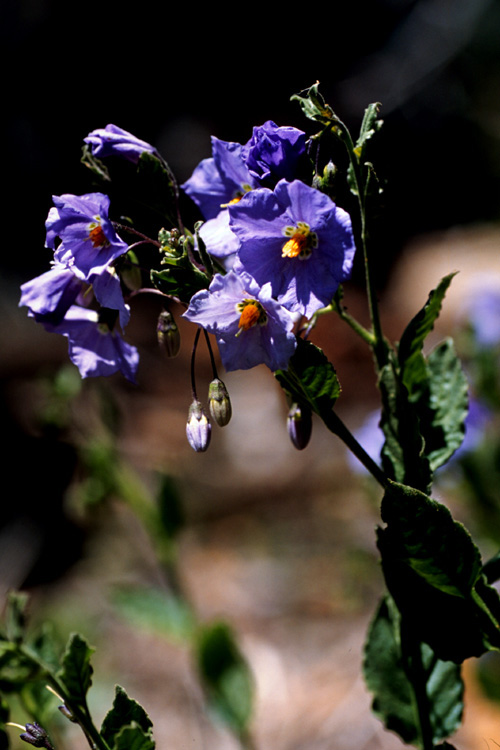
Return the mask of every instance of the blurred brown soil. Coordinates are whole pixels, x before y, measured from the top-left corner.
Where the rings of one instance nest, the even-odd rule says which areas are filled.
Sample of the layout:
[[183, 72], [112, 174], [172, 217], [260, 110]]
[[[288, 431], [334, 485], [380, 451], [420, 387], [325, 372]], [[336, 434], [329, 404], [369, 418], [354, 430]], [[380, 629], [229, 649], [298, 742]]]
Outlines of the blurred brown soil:
[[[396, 750], [402, 746], [399, 738], [386, 732], [370, 710], [370, 699], [360, 674], [365, 631], [383, 589], [374, 532], [379, 519], [380, 490], [366, 478], [355, 476], [348, 466], [342, 444], [316, 421], [310, 446], [298, 453], [288, 442], [285, 425], [286, 403], [270, 372], [262, 366], [249, 372], [221, 373], [231, 395], [234, 418], [224, 430], [214, 428], [210, 450], [194, 455], [185, 440], [185, 421], [190, 400], [189, 361], [194, 328], [180, 319], [183, 348], [177, 360], [167, 360], [154, 347], [154, 326], [158, 310], [154, 300], [136, 300], [129, 338], [142, 349], [138, 388], [113, 377], [114, 392], [122, 412], [119, 449], [145, 486], [155, 487], [154, 471], [168, 472], [177, 478], [186, 504], [188, 523], [179, 548], [182, 581], [199, 616], [205, 623], [221, 617], [233, 626], [256, 679], [256, 706], [252, 729], [257, 750]], [[159, 750], [231, 750], [238, 747], [231, 736], [208, 719], [188, 647], [157, 633], [137, 631], [119, 618], [110, 603], [110, 593], [116, 584], [162, 585], [149, 539], [128, 508], [117, 498], [105, 511], [96, 509], [81, 559], [53, 583], [33, 588], [33, 614], [54, 617], [62, 634], [79, 628], [97, 648], [91, 705], [98, 721], [112, 701], [114, 683], [120, 683], [150, 713]], [[4, 355], [0, 369], [6, 396], [18, 422], [28, 431], [40, 397], [36, 374], [65, 359], [66, 343], [46, 333], [4, 301], [8, 323], [0, 332]], [[339, 320], [323, 318], [312, 337], [335, 364], [343, 389], [337, 412], [352, 429], [360, 425], [365, 414], [378, 403], [370, 356], [348, 327]], [[411, 315], [417, 312], [440, 277], [456, 266], [437, 271], [428, 258], [443, 252], [443, 237], [412, 251], [407, 270], [403, 259], [382, 308], [388, 334], [397, 339]], [[464, 726], [451, 741], [460, 750], [493, 749], [500, 743], [500, 710], [479, 691], [472, 661], [466, 665], [466, 716]], [[345, 301], [351, 313], [366, 323], [366, 308], [358, 289], [346, 287]], [[452, 255], [457, 267], [463, 265], [479, 237], [454, 234], [448, 239], [470, 250]], [[199, 345], [199, 392], [203, 394], [211, 378], [208, 355]], [[78, 419], [93, 408], [93, 384], [89, 384]], [[66, 746], [78, 750], [86, 745], [72, 726]], [[23, 578], [15, 556], [10, 559], [9, 583]], [[497, 247], [495, 231], [489, 234], [490, 247]]]

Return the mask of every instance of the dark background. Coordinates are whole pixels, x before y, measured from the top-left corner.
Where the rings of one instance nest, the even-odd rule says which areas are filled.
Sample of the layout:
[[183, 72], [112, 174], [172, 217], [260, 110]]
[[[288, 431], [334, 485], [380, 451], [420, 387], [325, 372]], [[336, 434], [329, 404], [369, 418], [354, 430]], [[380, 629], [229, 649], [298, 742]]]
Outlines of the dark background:
[[46, 269], [49, 256], [43, 249], [45, 220], [53, 194], [89, 191], [88, 173], [79, 163], [82, 140], [89, 131], [112, 122], [159, 147], [182, 182], [201, 158], [210, 155], [210, 133], [224, 140], [247, 141], [253, 126], [268, 120], [309, 128], [291, 95], [320, 80], [325, 98], [356, 132], [367, 103], [380, 100], [385, 127], [379, 147], [383, 156], [383, 178], [387, 180], [385, 221], [389, 230], [380, 266], [380, 283], [403, 242], [419, 233], [499, 216], [500, 6], [491, 0], [358, 0], [320, 5], [302, 4], [297, 11], [281, 3], [241, 4], [142, 3], [131, 6], [115, 3], [70, 3], [59, 0], [8, 0], [2, 4], [1, 35], [3, 161], [8, 213], [4, 213], [2, 267], [24, 280]]

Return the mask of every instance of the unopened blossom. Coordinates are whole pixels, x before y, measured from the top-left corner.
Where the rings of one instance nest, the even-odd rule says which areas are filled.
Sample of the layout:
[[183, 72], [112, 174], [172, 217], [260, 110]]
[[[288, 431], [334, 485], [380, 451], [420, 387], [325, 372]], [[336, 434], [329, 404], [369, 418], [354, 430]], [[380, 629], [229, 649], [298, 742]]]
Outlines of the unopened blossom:
[[189, 409], [188, 416], [188, 420], [186, 426], [186, 435], [189, 443], [195, 452], [202, 452], [206, 451], [210, 443], [211, 435], [211, 425], [207, 417], [199, 400], [194, 399]]
[[113, 124], [108, 124], [105, 128], [97, 129], [88, 134], [84, 141], [91, 146], [93, 156], [103, 158], [114, 155], [122, 157], [136, 164], [144, 152], [155, 154], [156, 150], [153, 146], [146, 142], [139, 139], [129, 132]]
[[190, 321], [196, 323], [215, 335], [223, 364], [226, 370], [248, 369], [263, 363], [272, 370], [287, 369], [288, 362], [296, 347], [296, 341], [292, 330], [294, 323], [292, 316], [272, 298], [269, 287], [260, 289], [250, 277], [230, 271], [226, 276], [217, 274], [212, 281], [208, 290], [203, 290], [193, 295], [188, 309], [183, 316]]
[[[107, 195], [98, 192], [79, 196], [68, 194], [53, 197], [54, 207], [50, 209], [46, 223], [46, 246], [55, 250], [54, 258], [58, 263], [71, 267], [76, 276], [87, 282], [91, 275], [98, 275], [104, 272], [111, 263], [128, 250], [128, 245], [118, 237], [108, 216], [110, 200]], [[58, 245], [57, 238], [61, 241]]]
[[242, 267], [260, 286], [270, 284], [273, 296], [288, 310], [310, 317], [314, 312], [330, 303], [340, 283], [349, 278], [352, 268], [355, 250], [350, 216], [326, 195], [297, 180], [290, 183], [282, 179], [273, 191], [266, 188], [252, 191], [237, 203], [229, 207], [230, 227], [240, 241], [238, 260]]

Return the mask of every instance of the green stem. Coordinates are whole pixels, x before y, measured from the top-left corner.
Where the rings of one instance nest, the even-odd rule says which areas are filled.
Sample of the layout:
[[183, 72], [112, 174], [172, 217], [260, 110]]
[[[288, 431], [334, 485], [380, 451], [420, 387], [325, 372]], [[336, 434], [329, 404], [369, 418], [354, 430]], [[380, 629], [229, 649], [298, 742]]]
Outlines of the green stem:
[[110, 750], [108, 745], [99, 732], [92, 721], [86, 701], [83, 706], [74, 704], [61, 683], [51, 671], [50, 667], [37, 657], [27, 648], [21, 644], [17, 647], [24, 657], [30, 660], [45, 676], [47, 681], [70, 711], [81, 728], [92, 750]]

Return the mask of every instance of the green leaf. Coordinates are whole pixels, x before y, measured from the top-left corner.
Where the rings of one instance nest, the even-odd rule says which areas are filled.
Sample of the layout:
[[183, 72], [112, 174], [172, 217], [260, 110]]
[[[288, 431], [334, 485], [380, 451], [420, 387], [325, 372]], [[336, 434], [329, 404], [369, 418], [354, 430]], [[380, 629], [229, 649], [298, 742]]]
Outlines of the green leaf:
[[195, 627], [195, 617], [188, 604], [180, 598], [162, 591], [151, 589], [139, 589], [126, 587], [116, 590], [113, 595], [113, 603], [123, 617], [134, 626], [144, 628], [170, 636], [177, 640], [182, 641], [190, 640], [193, 635]]
[[460, 446], [465, 434], [465, 424], [468, 408], [468, 384], [459, 359], [456, 354], [452, 339], [447, 339], [432, 351], [428, 358], [427, 365], [429, 392], [427, 407], [428, 422], [424, 422], [424, 414], [420, 411], [420, 426], [425, 442], [425, 451], [433, 471], [445, 463]]
[[90, 659], [95, 649], [89, 646], [86, 640], [79, 633], [75, 633], [70, 636], [62, 661], [62, 667], [59, 671], [57, 676], [63, 684], [67, 692], [68, 697], [71, 703], [75, 703], [79, 706], [86, 706], [86, 695], [92, 683], [91, 677], [93, 672], [93, 669], [90, 663]]
[[186, 254], [180, 258], [172, 258], [167, 260], [168, 267], [163, 270], [159, 271], [152, 269], [150, 274], [152, 283], [162, 292], [168, 296], [173, 297], [187, 303], [197, 291], [208, 288], [210, 282], [210, 278], [194, 266], [193, 267]]
[[299, 338], [297, 342], [297, 348], [289, 363], [288, 371], [277, 370], [275, 374], [278, 381], [285, 391], [290, 394], [292, 401], [302, 404], [309, 404], [312, 410], [321, 416], [322, 413], [331, 411], [341, 391], [340, 385], [334, 368], [322, 351], [312, 343]]
[[154, 750], [155, 746], [155, 743], [150, 733], [146, 732], [137, 724], [134, 722], [128, 726], [123, 727], [115, 739], [115, 740], [112, 750]]
[[444, 297], [453, 277], [457, 274], [452, 273], [442, 279], [437, 288], [430, 292], [427, 302], [415, 317], [410, 321], [401, 338], [398, 350], [399, 365], [401, 372], [401, 379], [408, 391], [410, 398], [418, 397], [421, 387], [427, 383], [427, 373], [422, 350], [425, 339], [432, 330], [435, 322], [439, 315]]
[[305, 116], [309, 119], [326, 124], [337, 119], [332, 109], [325, 101], [323, 97], [319, 92], [319, 81], [315, 84], [299, 93], [291, 96], [290, 101], [298, 101], [301, 108]]
[[253, 700], [253, 680], [247, 664], [240, 652], [229, 627], [221, 622], [205, 627], [200, 631], [197, 646], [197, 659], [199, 672], [207, 695], [209, 706], [219, 720], [241, 735], [245, 733], [251, 716]]
[[369, 104], [365, 110], [359, 136], [356, 145], [356, 151], [359, 156], [366, 146], [367, 141], [371, 139], [382, 127], [383, 123], [378, 117], [381, 104], [377, 102]]
[[[406, 668], [401, 644], [400, 615], [392, 599], [386, 596], [382, 601], [369, 629], [365, 646], [363, 668], [365, 680], [369, 689], [374, 695], [372, 710], [383, 722], [387, 729], [397, 732], [404, 742], [410, 744], [420, 744], [420, 723], [416, 708], [417, 702], [414, 683]], [[452, 662], [438, 659], [429, 646], [421, 644], [420, 649], [427, 713], [431, 729], [433, 744], [453, 734], [460, 724], [463, 710], [463, 685], [460, 674], [460, 667]]]
[[24, 640], [26, 627], [26, 614], [29, 597], [25, 592], [9, 592], [7, 599], [7, 606], [5, 615], [6, 631], [8, 639], [15, 643], [20, 643]]
[[87, 144], [85, 144], [82, 149], [81, 163], [90, 169], [99, 180], [106, 182], [110, 182], [109, 170], [101, 160], [92, 155], [91, 147]]
[[110, 747], [113, 747], [116, 739], [121, 730], [131, 724], [135, 724], [147, 735], [152, 728], [152, 722], [143, 707], [136, 701], [130, 698], [122, 687], [116, 685], [115, 692], [115, 696], [112, 709], [106, 714], [101, 727], [101, 735]]
[[463, 525], [454, 520], [446, 507], [415, 489], [391, 482], [382, 501], [382, 517], [388, 526], [378, 532], [378, 545], [382, 555], [382, 565], [387, 586], [400, 611], [414, 630], [416, 639], [429, 644], [440, 659], [460, 662], [470, 656], [477, 656], [490, 648], [500, 649], [500, 598], [496, 590], [487, 584], [483, 574], [480, 553]]

